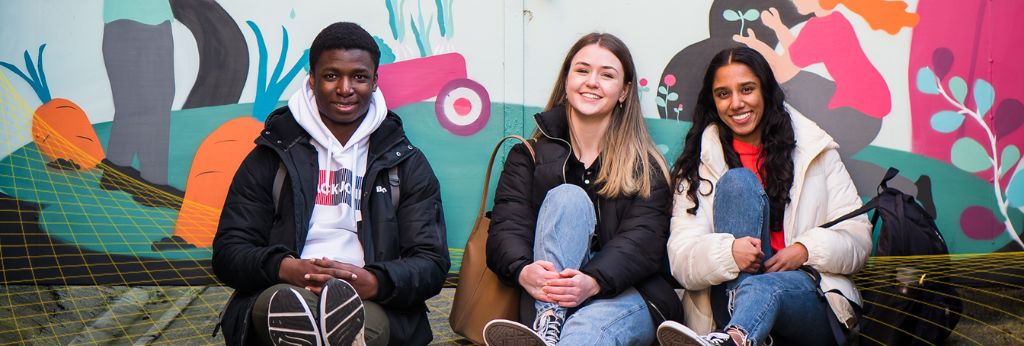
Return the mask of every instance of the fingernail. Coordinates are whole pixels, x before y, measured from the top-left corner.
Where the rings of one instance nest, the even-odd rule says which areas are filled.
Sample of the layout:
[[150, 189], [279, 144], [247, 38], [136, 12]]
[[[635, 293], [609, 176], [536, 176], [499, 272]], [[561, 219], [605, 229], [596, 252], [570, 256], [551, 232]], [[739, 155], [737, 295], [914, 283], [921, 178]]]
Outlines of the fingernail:
[[352, 273], [351, 277], [353, 280], [357, 279], [357, 275], [353, 274]]
[[309, 274], [305, 274], [307, 275], [304, 275], [304, 279], [308, 279], [306, 280], [310, 279], [310, 275]]

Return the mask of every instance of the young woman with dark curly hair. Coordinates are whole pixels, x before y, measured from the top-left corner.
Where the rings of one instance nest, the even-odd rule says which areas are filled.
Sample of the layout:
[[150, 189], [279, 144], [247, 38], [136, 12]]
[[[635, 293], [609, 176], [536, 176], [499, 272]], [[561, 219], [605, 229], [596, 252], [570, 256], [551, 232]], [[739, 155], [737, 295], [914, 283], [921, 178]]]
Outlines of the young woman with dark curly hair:
[[[784, 94], [764, 57], [748, 47], [725, 49], [714, 57], [706, 72], [695, 109], [694, 124], [685, 138], [685, 147], [671, 173], [675, 195], [668, 248], [672, 274], [687, 289], [684, 297], [685, 325], [669, 321], [659, 327], [658, 336], [663, 345], [758, 345], [772, 337], [783, 344], [835, 344], [829, 321], [833, 313], [844, 323], [852, 323], [853, 311], [849, 301], [838, 295], [822, 301], [817, 292], [835, 289], [859, 305], [859, 295], [849, 277], [863, 267], [871, 251], [870, 225], [863, 215], [824, 229], [817, 226], [861, 207], [860, 198], [836, 150], [838, 146], [831, 137], [810, 120], [786, 110]], [[804, 265], [821, 273], [820, 288], [808, 270], [800, 270]]]

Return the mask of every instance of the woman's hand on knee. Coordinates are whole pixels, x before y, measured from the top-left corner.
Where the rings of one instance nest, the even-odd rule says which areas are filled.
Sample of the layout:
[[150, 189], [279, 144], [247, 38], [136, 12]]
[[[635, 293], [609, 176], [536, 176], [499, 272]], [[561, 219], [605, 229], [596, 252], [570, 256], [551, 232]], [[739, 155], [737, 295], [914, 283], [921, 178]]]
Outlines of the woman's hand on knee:
[[560, 277], [553, 264], [547, 261], [539, 260], [533, 263], [526, 265], [520, 273], [518, 281], [527, 293], [531, 295], [534, 299], [546, 302], [554, 303], [556, 301], [551, 298], [543, 291], [543, 287], [546, 286], [549, 280], [556, 279]]
[[780, 250], [767, 261], [765, 262], [766, 272], [773, 272], [788, 271], [797, 269], [805, 263], [808, 259], [808, 250], [800, 243], [795, 243]]
[[750, 236], [739, 238], [734, 240], [732, 246], [732, 255], [740, 271], [750, 273], [756, 273], [760, 268], [764, 255], [761, 249], [761, 240]]
[[600, 292], [600, 287], [594, 278], [575, 269], [565, 269], [560, 274], [561, 278], [548, 281], [548, 285], [543, 288], [546, 295], [558, 302], [559, 306], [569, 308], [576, 307], [584, 303], [586, 300]]

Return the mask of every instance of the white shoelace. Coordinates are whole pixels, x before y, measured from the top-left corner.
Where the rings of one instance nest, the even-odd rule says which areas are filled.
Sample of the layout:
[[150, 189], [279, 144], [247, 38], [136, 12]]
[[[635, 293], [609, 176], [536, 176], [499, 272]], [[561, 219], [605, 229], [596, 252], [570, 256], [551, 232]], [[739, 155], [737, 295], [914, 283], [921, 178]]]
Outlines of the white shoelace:
[[700, 337], [709, 343], [713, 345], [725, 345], [731, 340], [731, 336], [726, 333], [715, 332], [711, 332], [713, 333]]
[[563, 322], [563, 319], [553, 312], [543, 314], [539, 317], [537, 319], [534, 324], [534, 329], [548, 345], [555, 345], [558, 343]]

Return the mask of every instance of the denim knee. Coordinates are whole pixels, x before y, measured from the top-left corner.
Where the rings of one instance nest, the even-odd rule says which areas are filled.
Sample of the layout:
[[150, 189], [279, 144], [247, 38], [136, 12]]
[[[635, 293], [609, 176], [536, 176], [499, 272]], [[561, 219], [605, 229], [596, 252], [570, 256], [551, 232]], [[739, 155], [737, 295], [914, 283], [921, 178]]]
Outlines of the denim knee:
[[719, 180], [715, 189], [715, 199], [716, 203], [723, 198], [741, 200], [746, 200], [755, 201], [765, 195], [762, 185], [758, 178], [751, 170], [741, 167], [728, 170]]
[[584, 204], [588, 205], [592, 204], [590, 199], [585, 190], [576, 185], [570, 184], [561, 184], [549, 190], [546, 195], [543, 204], [554, 203], [560, 205]]

